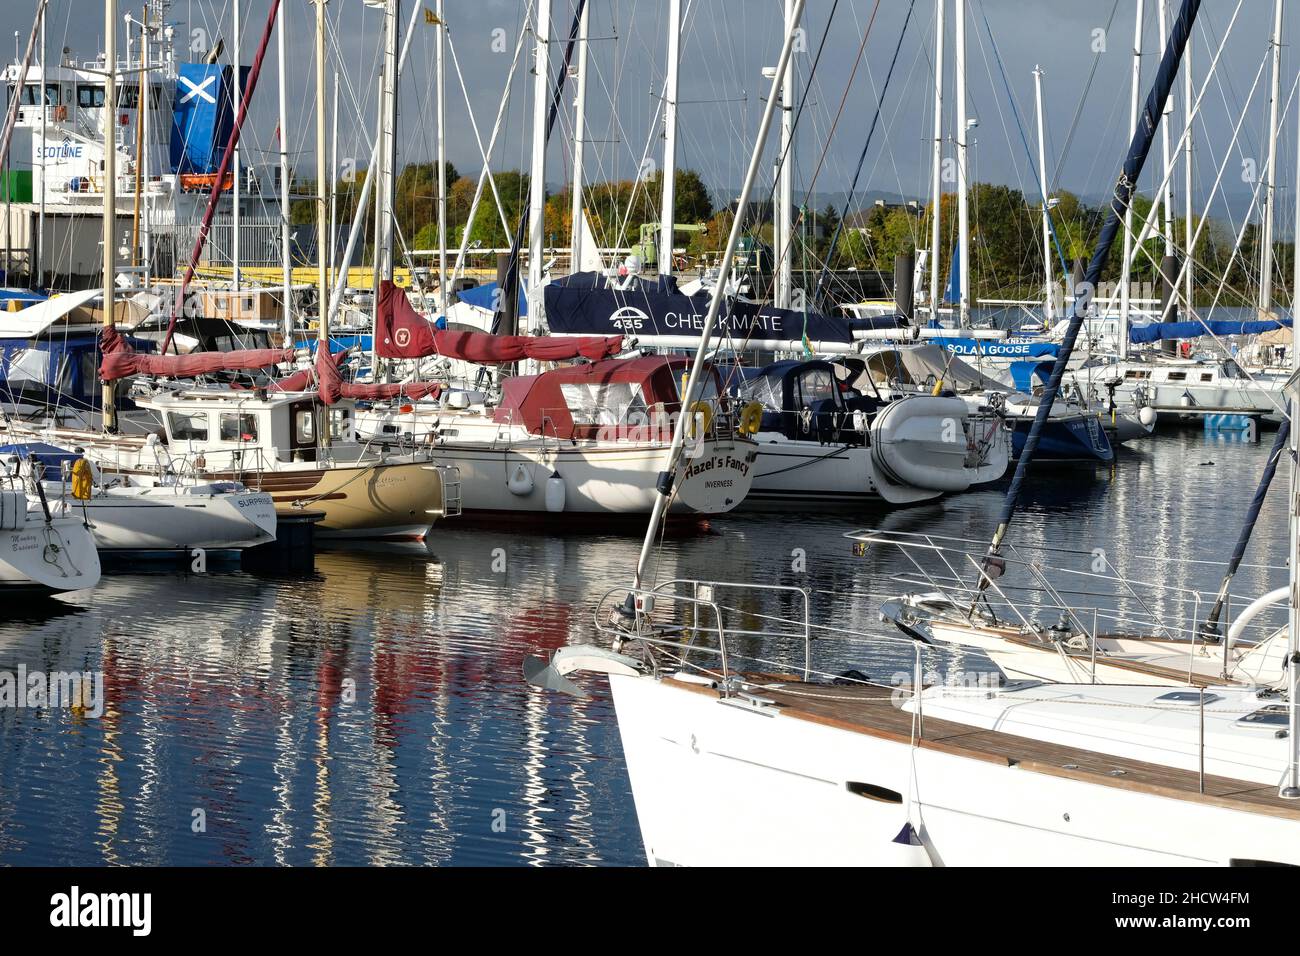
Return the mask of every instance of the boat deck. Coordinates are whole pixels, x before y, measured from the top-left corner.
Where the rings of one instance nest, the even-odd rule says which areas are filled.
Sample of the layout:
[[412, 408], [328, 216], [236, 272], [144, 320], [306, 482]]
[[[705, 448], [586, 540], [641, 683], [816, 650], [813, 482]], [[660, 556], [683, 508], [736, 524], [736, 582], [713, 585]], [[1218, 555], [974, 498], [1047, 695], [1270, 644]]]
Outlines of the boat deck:
[[[1300, 820], [1300, 801], [1282, 800], [1274, 786], [1206, 774], [1202, 793], [1198, 773], [999, 732], [936, 718], [919, 718], [895, 705], [888, 688], [873, 686], [806, 684], [791, 675], [750, 675], [749, 693], [774, 701], [784, 715], [842, 729], [906, 743], [913, 740], [921, 747], [1026, 770], [1107, 786]], [[666, 678], [675, 686], [710, 695], [718, 693], [710, 687]]]

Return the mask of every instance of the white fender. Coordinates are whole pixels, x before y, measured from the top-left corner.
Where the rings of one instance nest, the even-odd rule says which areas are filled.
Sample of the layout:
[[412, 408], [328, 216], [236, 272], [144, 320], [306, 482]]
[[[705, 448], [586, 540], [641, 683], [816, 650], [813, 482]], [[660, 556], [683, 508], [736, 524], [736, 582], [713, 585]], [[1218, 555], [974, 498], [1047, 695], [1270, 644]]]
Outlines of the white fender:
[[965, 465], [967, 451], [966, 422], [969, 407], [961, 399], [917, 396], [889, 403], [877, 416], [871, 432], [873, 460], [884, 475], [900, 483], [939, 492], [963, 492], [970, 486], [973, 476]]
[[522, 462], [515, 467], [507, 481], [507, 488], [510, 493], [517, 496], [524, 497], [532, 493], [534, 489], [534, 481], [532, 475]]
[[547, 512], [560, 513], [565, 510], [566, 488], [564, 480], [557, 474], [547, 480], [545, 492], [545, 503]]

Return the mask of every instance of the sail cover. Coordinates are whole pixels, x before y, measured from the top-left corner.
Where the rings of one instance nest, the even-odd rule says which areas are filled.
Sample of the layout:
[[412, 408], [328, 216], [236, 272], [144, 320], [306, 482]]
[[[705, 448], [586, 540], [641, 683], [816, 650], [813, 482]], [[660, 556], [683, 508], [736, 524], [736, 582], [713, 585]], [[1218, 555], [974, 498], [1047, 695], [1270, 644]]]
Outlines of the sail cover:
[[246, 349], [227, 351], [193, 353], [184, 355], [164, 355], [137, 353], [116, 329], [110, 326], [103, 329], [100, 335], [100, 348], [103, 355], [100, 367], [100, 376], [103, 381], [108, 382], [138, 374], [161, 375], [178, 378], [187, 378], [218, 371], [254, 370], [294, 360], [294, 349]]
[[[689, 296], [644, 282], [627, 291], [611, 287], [607, 282], [591, 282], [587, 273], [544, 286], [546, 320], [553, 335], [584, 335], [621, 333], [641, 338], [699, 339], [710, 301], [707, 295]], [[787, 309], [732, 298], [718, 321], [719, 345], [749, 348], [798, 347], [806, 340], [814, 343], [848, 346], [853, 340], [851, 324], [843, 318]]]
[[1164, 340], [1193, 338], [1208, 334], [1219, 336], [1260, 334], [1291, 327], [1291, 319], [1276, 320], [1234, 321], [1188, 321], [1155, 323], [1130, 327], [1130, 341], [1136, 345]]
[[375, 351], [381, 358], [417, 358], [436, 355], [477, 363], [492, 364], [518, 361], [527, 358], [545, 361], [557, 361], [582, 357], [597, 361], [614, 355], [622, 350], [622, 335], [609, 335], [563, 338], [494, 335], [482, 332], [441, 330], [414, 309], [401, 288], [389, 281], [382, 281], [376, 315]]
[[322, 402], [327, 405], [335, 404], [340, 398], [375, 401], [399, 398], [414, 400], [428, 397], [435, 398], [441, 393], [441, 383], [429, 382], [362, 384], [348, 382], [343, 379], [338, 367], [346, 352], [331, 353], [326, 349], [318, 348], [314, 367], [303, 369], [268, 386], [268, 392], [310, 392], [314, 385]]

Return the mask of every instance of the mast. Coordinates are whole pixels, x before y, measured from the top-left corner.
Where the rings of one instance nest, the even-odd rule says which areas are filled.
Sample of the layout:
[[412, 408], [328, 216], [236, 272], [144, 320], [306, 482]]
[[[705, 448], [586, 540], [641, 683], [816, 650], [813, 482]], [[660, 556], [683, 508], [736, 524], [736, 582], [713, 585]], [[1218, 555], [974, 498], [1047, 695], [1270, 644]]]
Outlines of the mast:
[[[793, 56], [788, 60], [781, 78], [781, 116], [777, 208], [774, 222], [780, 227], [776, 237], [779, 260], [774, 305], [780, 308], [791, 309], [793, 293], [792, 265], [793, 259], [792, 241], [793, 237], [792, 207], [793, 203], [794, 66]], [[792, 28], [793, 0], [784, 0], [784, 29], [788, 34]]]
[[[37, 285], [41, 285], [44, 265], [43, 256], [43, 247], [46, 205], [46, 171], [48, 104], [46, 97], [48, 78], [46, 31], [46, 19], [42, 16], [40, 22], [40, 41], [41, 87], [38, 95], [41, 106], [41, 129], [40, 133], [41, 153], [41, 184], [39, 196], [38, 227], [35, 245], [35, 277]], [[138, 167], [139, 157], [137, 151], [137, 190], [138, 188]], [[137, 129], [139, 126], [139, 112], [137, 118]], [[142, 84], [146, 76], [142, 73]]]
[[1283, 0], [1275, 0], [1271, 46], [1271, 80], [1267, 161], [1264, 186], [1264, 205], [1261, 244], [1261, 263], [1259, 305], [1261, 317], [1267, 316], [1272, 311], [1273, 257], [1273, 244], [1277, 146], [1279, 122], [1281, 35], [1283, 16]]
[[381, 132], [383, 143], [381, 150], [379, 269], [381, 279], [391, 281], [394, 276], [394, 255], [395, 179], [396, 148], [397, 36], [400, 0], [386, 0], [384, 10], [383, 107], [381, 117]]
[[551, 10], [551, 0], [539, 0], [537, 12], [531, 161], [530, 170], [529, 241], [528, 334], [538, 334], [542, 309], [541, 293], [544, 271], [545, 242], [544, 221], [547, 125], [547, 104], [549, 97], [549, 53]]
[[[102, 213], [103, 329], [113, 329], [115, 320], [114, 286], [116, 273], [116, 124], [112, 119], [116, 111], [116, 36], [118, 13], [117, 0], [105, 0], [105, 110], [111, 120], [105, 124], [103, 200]], [[105, 432], [116, 432], [115, 385], [104, 381], [102, 396], [102, 422]]]
[[290, 212], [290, 181], [289, 158], [287, 143], [288, 87], [286, 16], [282, 5], [277, 13], [278, 98], [280, 226], [284, 347], [291, 347], [294, 337], [294, 318], [292, 312], [292, 280]]
[[930, 324], [937, 326], [940, 297], [940, 220], [943, 137], [943, 118], [944, 22], [946, 0], [935, 0], [935, 65], [932, 167], [932, 209], [930, 263]]
[[445, 85], [445, 16], [443, 0], [437, 0], [436, 9], [436, 85], [437, 110], [438, 214], [439, 272], [439, 292], [441, 311], [445, 313], [450, 304], [450, 291], [447, 286], [447, 229], [448, 199], [446, 175], [446, 137], [445, 124], [446, 108]]
[[[241, 257], [240, 241], [241, 221], [242, 173], [240, 147], [236, 140], [233, 161], [231, 250], [232, 254], [232, 289], [239, 293], [241, 281], [240, 271]], [[232, 48], [233, 70], [233, 94], [231, 107], [233, 116], [237, 117], [242, 101], [241, 36], [241, 18], [240, 13], [242, 0], [232, 0], [233, 22], [233, 39]]]
[[[1096, 288], [1138, 180], [1150, 151], [1167, 98], [1175, 80], [1183, 52], [1200, 6], [1200, 0], [1184, 0], [1139, 121], [1135, 125], [1128, 152], [1115, 183], [1107, 214], [1084, 278], [1084, 290]], [[990, 582], [1000, 574], [1000, 548], [1015, 512], [1028, 468], [1033, 460], [1044, 427], [1052, 409], [1084, 319], [1083, 296], [1077, 299], [1050, 376], [1039, 400], [1037, 411], [1006, 494], [982, 569], [975, 601]]]
[[[584, 5], [579, 23], [578, 47], [577, 52], [577, 84], [574, 125], [573, 168], [571, 190], [571, 237], [570, 272], [580, 271], [583, 254], [582, 241], [584, 231], [584, 164], [587, 84], [587, 64], [590, 6]], [[670, 46], [673, 40], [670, 32]]]
[[337, 215], [338, 191], [336, 187], [339, 166], [337, 154], [338, 146], [338, 124], [339, 112], [338, 105], [339, 93], [338, 70], [333, 71], [333, 84], [331, 114], [330, 159], [329, 223], [328, 234], [329, 251], [327, 255], [329, 280], [332, 286], [336, 279]]
[[[1124, 228], [1122, 264], [1120, 286], [1120, 310], [1117, 341], [1117, 358], [1122, 361], [1128, 358], [1129, 346], [1131, 264], [1133, 248], [1132, 211], [1131, 206], [1125, 209], [1123, 224]], [[1136, 128], [1139, 106], [1142, 38], [1143, 32], [1143, 0], [1137, 0], [1136, 5], [1130, 96], [1130, 128]]]
[[[1289, 799], [1300, 799], [1300, 564], [1300, 457], [1300, 440], [1293, 426], [1290, 430], [1289, 448], [1291, 460], [1288, 519], [1288, 567], [1290, 594], [1288, 613], [1288, 700], [1289, 722], [1288, 740], [1289, 762], [1279, 796]], [[1300, 372], [1300, 351], [1297, 347], [1295, 324], [1293, 320], [1290, 353], [1293, 383]], [[1300, 394], [1292, 384], [1289, 399], [1289, 421], [1293, 424], [1300, 420]], [[1293, 292], [1300, 297], [1300, 257], [1293, 256]], [[1297, 125], [1297, 186], [1300, 187], [1300, 121]], [[1300, 224], [1300, 188], [1296, 188], [1296, 222]], [[1297, 310], [1293, 300], [1293, 316]]]
[[[1174, 257], [1176, 253], [1172, 188], [1173, 157], [1171, 151], [1170, 128], [1173, 112], [1173, 100], [1172, 95], [1165, 102], [1161, 127], [1163, 180], [1164, 184], [1162, 202], [1163, 210], [1165, 258]], [[1159, 36], [1162, 43], [1167, 36], [1167, 0], [1158, 0], [1158, 14]], [[1166, 320], [1168, 316], [1162, 316], [1162, 321]]]
[[1189, 39], [1182, 67], [1186, 121], [1184, 136], [1184, 203], [1185, 207], [1184, 254], [1186, 265], [1184, 269], [1184, 305], [1188, 318], [1193, 315], [1194, 252], [1195, 231], [1193, 227], [1194, 212], [1192, 195], [1193, 177], [1193, 106], [1192, 57], [1194, 42]]
[[661, 172], [661, 217], [658, 256], [658, 270], [661, 275], [670, 275], [672, 271], [672, 253], [674, 236], [675, 207], [676, 144], [678, 128], [678, 88], [680, 64], [681, 0], [669, 0], [666, 76], [664, 91], [664, 115], [665, 135], [663, 168]]
[[[325, 348], [328, 355], [329, 341], [329, 295], [326, 248], [327, 244], [327, 177], [325, 91], [326, 22], [325, 17], [326, 0], [313, 0], [316, 6], [315, 26], [316, 110], [316, 198], [318, 286], [319, 290], [318, 349]], [[327, 445], [329, 440], [328, 429], [323, 429], [319, 434], [320, 440]]]
[[1037, 64], [1033, 72], [1034, 80], [1038, 146], [1038, 159], [1041, 199], [1042, 241], [1044, 261], [1044, 322], [1049, 323], [1053, 317], [1053, 274], [1050, 244], [1050, 220], [1048, 202], [1047, 168], [1045, 162], [1045, 142], [1042, 91], [1042, 80], [1043, 72]]
[[[746, 209], [762, 163], [762, 157], [779, 97], [781, 80], [791, 56], [799, 22], [806, 0], [795, 0], [790, 20], [791, 29], [787, 30], [736, 208], [736, 212], [719, 268], [719, 275], [712, 293], [688, 379], [682, 391], [682, 409], [689, 409], [695, 398], [714, 328], [719, 314], [745, 218]], [[688, 417], [685, 413], [678, 415], [664, 469], [659, 476], [656, 496], [637, 564], [633, 588], [640, 589], [657, 535], [658, 526], [665, 512], [683, 449]], [[630, 591], [626, 602], [630, 610], [634, 604], [634, 597]]]
[[970, 302], [969, 226], [968, 132], [969, 124], [967, 116], [966, 85], [966, 38], [965, 34], [966, 0], [955, 0], [955, 42], [957, 145], [959, 280], [959, 328], [966, 329], [969, 324]]

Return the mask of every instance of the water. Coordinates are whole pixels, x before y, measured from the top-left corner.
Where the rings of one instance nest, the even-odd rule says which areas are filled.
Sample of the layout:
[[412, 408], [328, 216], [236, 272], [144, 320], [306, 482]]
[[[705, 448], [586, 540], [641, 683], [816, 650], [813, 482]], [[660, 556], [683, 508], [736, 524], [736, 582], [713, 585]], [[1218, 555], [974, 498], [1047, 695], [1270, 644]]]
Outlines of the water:
[[[11, 600], [0, 623], [0, 671], [102, 670], [108, 707], [98, 720], [66, 710], [0, 709], [0, 864], [642, 864], [644, 858], [611, 703], [602, 680], [580, 678], [592, 696], [585, 701], [530, 689], [519, 676], [522, 659], [591, 635], [591, 604], [606, 589], [626, 582], [639, 545], [635, 536], [549, 535], [459, 529], [449, 520], [422, 546], [378, 546], [320, 553], [311, 577], [283, 579], [245, 574], [112, 574], [92, 593], [34, 605]], [[1155, 558], [1225, 560], [1267, 454], [1271, 433], [1258, 445], [1234, 444], [1185, 430], [1125, 449], [1113, 470], [1040, 473], [1031, 483], [1011, 540], [1104, 550], [1122, 568], [1212, 589], [1222, 572], [1211, 565], [1181, 564], [1161, 571]], [[892, 577], [907, 568], [897, 554], [853, 558], [842, 532], [869, 524], [987, 538], [1002, 495], [990, 489], [916, 509], [843, 517], [741, 516], [715, 521], [710, 535], [665, 540], [660, 575], [793, 582], [814, 588], [814, 619], [839, 629], [893, 636], [876, 618], [879, 600], [902, 589]], [[816, 661], [829, 671], [855, 667], [879, 677], [910, 666], [910, 649], [840, 634], [818, 641]], [[1286, 540], [1284, 467], [1264, 509], [1248, 564], [1282, 564]], [[1233, 590], [1251, 595], [1279, 582], [1281, 572], [1247, 567]], [[770, 658], [796, 660], [802, 647], [753, 646]]]

